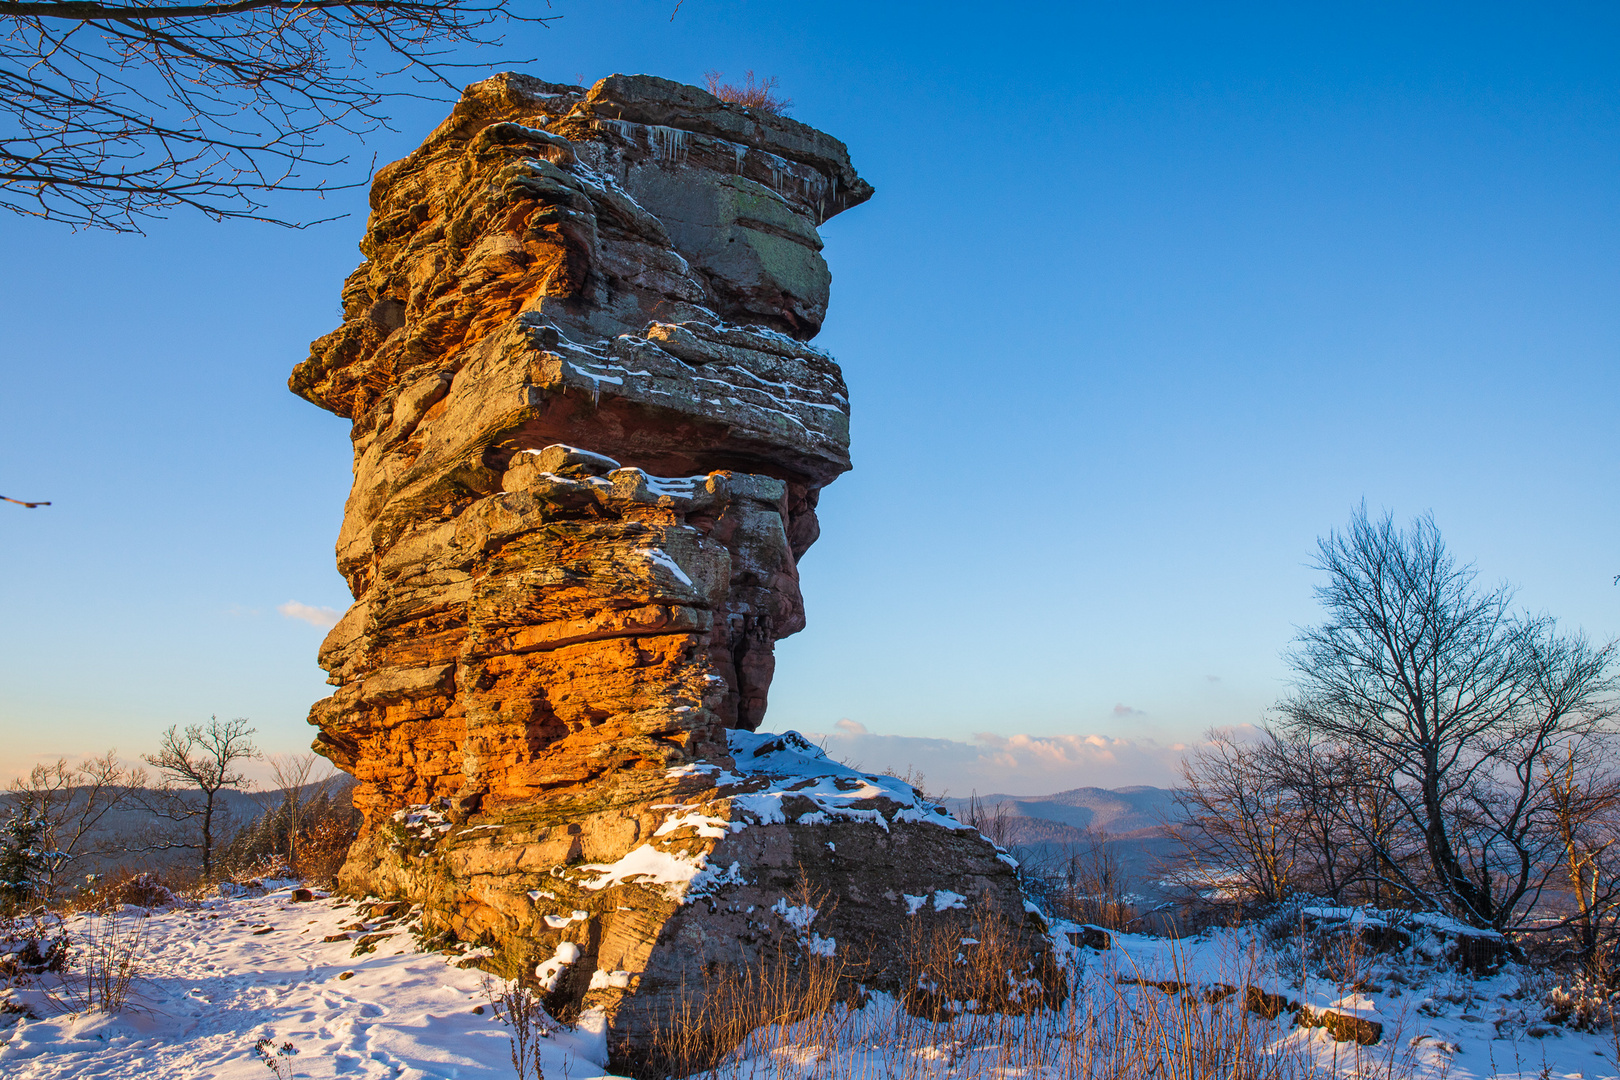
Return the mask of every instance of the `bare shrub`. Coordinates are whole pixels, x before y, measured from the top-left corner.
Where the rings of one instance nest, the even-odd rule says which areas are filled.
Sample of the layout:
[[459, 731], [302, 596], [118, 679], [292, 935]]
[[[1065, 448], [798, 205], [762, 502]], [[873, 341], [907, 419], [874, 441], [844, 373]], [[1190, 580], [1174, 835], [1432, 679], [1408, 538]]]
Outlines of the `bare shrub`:
[[70, 1011], [117, 1013], [125, 1006], [145, 953], [149, 916], [143, 909], [132, 912], [84, 915], [76, 924], [72, 967], [64, 975], [53, 996]]
[[13, 918], [0, 919], [0, 986], [25, 985], [38, 975], [61, 972], [69, 959], [70, 941], [61, 917], [53, 913], [42, 913]]
[[974, 792], [970, 795], [962, 822], [978, 831], [984, 837], [1003, 850], [1010, 850], [1012, 842], [1013, 816], [1010, 805], [1004, 800], [989, 805]]
[[278, 781], [281, 786], [271, 793], [261, 816], [242, 827], [220, 851], [217, 865], [222, 874], [235, 880], [245, 877], [296, 877], [317, 885], [332, 884], [358, 831], [361, 815], [352, 807], [352, 785], [334, 783], [335, 775], [309, 780], [307, 774], [297, 783]]
[[[884, 775], [900, 780], [911, 788], [919, 799], [931, 805], [941, 805], [948, 796], [946, 791], [933, 792], [928, 790], [926, 776], [920, 769], [907, 765], [904, 771], [891, 767], [885, 768], [880, 775]], [[859, 771], [860, 767], [858, 763], [850, 766]], [[852, 764], [847, 761], [843, 764]]]
[[539, 1040], [548, 1035], [548, 1018], [542, 1006], [540, 997], [519, 982], [495, 983], [485, 980], [484, 992], [497, 1018], [508, 1025], [511, 1030], [511, 1060], [517, 1080], [545, 1080], [541, 1060]]
[[1183, 762], [1183, 781], [1174, 794], [1182, 815], [1167, 827], [1180, 848], [1185, 866], [1181, 877], [1206, 899], [1221, 899], [1237, 902], [1273, 903], [1293, 893], [1298, 885], [1296, 870], [1302, 858], [1296, 794], [1277, 781], [1273, 767], [1281, 756], [1274, 751], [1274, 739], [1245, 744], [1228, 731], [1212, 730], [1206, 735], [1206, 746]]
[[1122, 865], [1108, 842], [1106, 834], [1088, 829], [1082, 842], [1066, 845], [1057, 872], [1045, 874], [1044, 897], [1055, 913], [1067, 919], [1123, 931], [1139, 921], [1137, 905]]
[[152, 909], [183, 902], [186, 895], [197, 890], [203, 879], [193, 870], [170, 868], [161, 871], [143, 870], [125, 865], [105, 875], [92, 876], [86, 886], [59, 907], [64, 912], [108, 913], [123, 905]]
[[298, 874], [308, 882], [329, 887], [334, 883], [352, 844], [358, 835], [359, 815], [350, 806], [346, 814], [334, 813], [314, 818], [303, 835], [299, 851]]
[[736, 104], [774, 114], [785, 114], [792, 106], [793, 100], [777, 96], [778, 79], [774, 76], [759, 81], [752, 70], [745, 72], [743, 83], [727, 83], [722, 81], [723, 73], [712, 70], [704, 74], [705, 88], [721, 101]]
[[283, 1041], [278, 1048], [271, 1038], [263, 1037], [255, 1043], [254, 1050], [259, 1059], [280, 1080], [290, 1080], [292, 1073], [290, 1058], [298, 1054], [298, 1048], [290, 1041]]

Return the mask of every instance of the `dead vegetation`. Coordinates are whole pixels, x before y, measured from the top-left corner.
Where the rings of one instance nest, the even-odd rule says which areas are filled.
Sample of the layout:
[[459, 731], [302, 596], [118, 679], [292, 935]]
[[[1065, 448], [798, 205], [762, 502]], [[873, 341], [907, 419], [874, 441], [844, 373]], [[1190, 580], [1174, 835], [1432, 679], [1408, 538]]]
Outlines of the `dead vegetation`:
[[[663, 1019], [656, 1048], [638, 1071], [643, 1077], [703, 1077], [712, 1080], [786, 1080], [810, 1076], [851, 1080], [919, 1080], [931, 1076], [1046, 1076], [1071, 1080], [1307, 1080], [1317, 1072], [1300, 1044], [1279, 1040], [1294, 1024], [1293, 1011], [1276, 1010], [1268, 1017], [1234, 987], [1247, 984], [1243, 972], [1235, 973], [1232, 993], [1181, 992], [1184, 982], [1154, 982], [1128, 972], [1060, 976], [1061, 999], [1036, 993], [1015, 999], [1006, 994], [1008, 966], [1017, 969], [1019, 958], [988, 932], [971, 945], [936, 928], [915, 935], [906, 979], [915, 992], [865, 994], [854, 989], [843, 961], [830, 958], [773, 956], [773, 965], [715, 974], [703, 993], [680, 994], [681, 1010]], [[1345, 1046], [1362, 1080], [1394, 1080], [1411, 1072], [1410, 1049], [1391, 1043], [1379, 1047]]]
[[755, 73], [751, 70], [746, 71], [742, 83], [728, 83], [723, 81], [723, 73], [712, 70], [704, 74], [705, 88], [719, 100], [768, 113], [780, 115], [785, 114], [793, 105], [792, 100], [777, 95], [778, 78], [774, 76], [761, 80], [756, 79]]

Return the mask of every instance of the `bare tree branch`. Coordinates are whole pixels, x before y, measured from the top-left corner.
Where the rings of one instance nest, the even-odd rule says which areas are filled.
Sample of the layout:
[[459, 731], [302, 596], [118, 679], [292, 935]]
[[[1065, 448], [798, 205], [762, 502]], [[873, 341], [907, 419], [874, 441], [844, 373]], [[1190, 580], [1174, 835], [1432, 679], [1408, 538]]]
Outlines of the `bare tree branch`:
[[514, 14], [512, 0], [238, 0], [170, 5], [0, 0], [0, 206], [20, 214], [115, 231], [140, 231], [140, 222], [185, 205], [216, 219], [240, 218], [300, 226], [271, 212], [267, 198], [273, 192], [320, 193], [364, 181], [335, 185], [317, 174], [349, 161], [322, 149], [333, 134], [360, 138], [388, 124], [383, 102], [429, 85], [450, 91], [455, 49], [501, 43], [495, 27], [509, 21], [547, 24], [551, 17]]

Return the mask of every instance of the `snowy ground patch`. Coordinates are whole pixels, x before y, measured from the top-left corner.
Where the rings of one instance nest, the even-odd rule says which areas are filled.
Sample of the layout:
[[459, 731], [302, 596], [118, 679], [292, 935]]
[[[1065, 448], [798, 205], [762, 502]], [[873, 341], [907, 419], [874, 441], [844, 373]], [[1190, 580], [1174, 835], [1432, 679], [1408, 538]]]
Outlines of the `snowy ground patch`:
[[[1106, 950], [1077, 946], [1081, 928], [1057, 922], [1052, 940], [1077, 992], [1064, 1010], [1022, 1018], [963, 1012], [944, 1022], [911, 1016], [892, 996], [868, 995], [861, 1008], [759, 1033], [716, 1072], [719, 1076], [886, 1080], [1016, 1076], [1030, 1080], [1132, 1080], [1166, 1047], [1162, 1037], [1196, 1021], [1220, 1054], [1237, 1055], [1241, 1042], [1284, 1063], [1274, 1080], [1323, 1080], [1335, 1076], [1382, 1080], [1488, 1080], [1494, 1078], [1620, 1080], [1614, 1033], [1563, 1028], [1546, 1019], [1547, 976], [1513, 963], [1482, 979], [1449, 966], [1435, 940], [1416, 933], [1407, 947], [1355, 957], [1353, 969], [1331, 979], [1285, 937], [1253, 925], [1179, 941], [1112, 933]], [[298, 1051], [283, 1060], [292, 1076], [472, 1080], [511, 1077], [507, 1028], [494, 1017], [481, 972], [456, 966], [463, 957], [421, 952], [409, 930], [409, 913], [324, 898], [295, 903], [292, 888], [221, 898], [156, 910], [124, 908], [119, 919], [144, 920], [146, 947], [123, 1013], [70, 1013], [53, 975], [4, 993], [5, 1006], [34, 1013], [0, 1012], [0, 1075], [10, 1080], [81, 1077], [105, 1080], [268, 1080], [269, 1072], [254, 1050], [260, 1039]], [[572, 1030], [553, 1024], [540, 1049], [547, 1078], [604, 1078], [605, 1044], [599, 1017]], [[1364, 1047], [1318, 1028], [1296, 1028], [1292, 1008], [1267, 1021], [1242, 1005], [1249, 989], [1380, 1025], [1380, 1041]], [[781, 915], [808, 928], [814, 915], [783, 902]], [[592, 983], [620, 986], [630, 973], [596, 972]], [[817, 956], [844, 947], [821, 938]]]
[[[298, 1053], [285, 1061], [298, 1078], [354, 1077], [399, 1080], [476, 1080], [512, 1076], [507, 1029], [495, 1019], [485, 994], [483, 973], [454, 966], [457, 957], [419, 950], [403, 921], [390, 928], [343, 930], [370, 921], [361, 906], [326, 898], [295, 904], [290, 888], [258, 896], [218, 898], [141, 915], [141, 909], [123, 909], [120, 919], [146, 919], [146, 946], [126, 1009], [118, 1015], [65, 1013], [49, 999], [55, 977], [40, 976], [33, 986], [9, 992], [9, 999], [40, 1018], [0, 1014], [0, 1075], [10, 1080], [93, 1080], [267, 1080], [272, 1075], [254, 1051], [259, 1039], [291, 1043]], [[543, 1041], [543, 1063], [548, 1077], [595, 1078], [604, 1076], [601, 1037], [559, 1030]], [[375, 934], [371, 952], [353, 955], [359, 940]]]

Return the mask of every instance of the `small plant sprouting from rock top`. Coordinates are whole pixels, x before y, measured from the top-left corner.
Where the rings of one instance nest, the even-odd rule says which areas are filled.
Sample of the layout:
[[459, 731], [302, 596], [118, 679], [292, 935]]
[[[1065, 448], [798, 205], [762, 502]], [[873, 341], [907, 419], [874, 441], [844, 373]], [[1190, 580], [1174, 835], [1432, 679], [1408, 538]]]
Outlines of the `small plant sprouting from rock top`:
[[723, 73], [711, 70], [704, 75], [706, 89], [721, 101], [736, 104], [774, 114], [785, 114], [792, 106], [793, 100], [777, 96], [778, 79], [774, 76], [758, 81], [752, 69], [746, 72], [742, 83], [722, 83]]
[[278, 1048], [270, 1037], [265, 1037], [258, 1040], [254, 1048], [257, 1055], [267, 1068], [274, 1073], [278, 1080], [288, 1080], [292, 1075], [290, 1059], [299, 1053], [296, 1047], [291, 1041], [284, 1041]]

